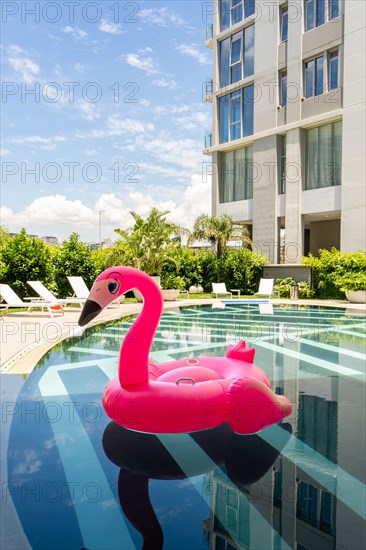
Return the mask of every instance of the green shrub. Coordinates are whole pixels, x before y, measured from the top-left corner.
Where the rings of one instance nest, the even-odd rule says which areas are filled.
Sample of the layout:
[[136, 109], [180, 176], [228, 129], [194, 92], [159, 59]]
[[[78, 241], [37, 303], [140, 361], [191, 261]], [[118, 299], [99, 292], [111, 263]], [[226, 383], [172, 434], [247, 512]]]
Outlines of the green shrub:
[[[291, 287], [295, 280], [291, 277], [281, 279], [276, 279], [276, 283], [273, 290], [280, 292], [279, 293], [280, 298], [290, 298], [291, 294]], [[312, 298], [314, 293], [309, 284], [305, 281], [300, 281], [302, 282], [298, 282], [298, 298], [303, 299]]]
[[87, 286], [90, 288], [96, 277], [96, 266], [92, 257], [89, 245], [80, 241], [78, 233], [72, 233], [67, 241], [64, 241], [55, 262], [55, 279], [57, 286], [59, 297], [65, 297], [70, 296], [71, 288], [66, 276], [82, 276]]
[[27, 283], [28, 280], [40, 280], [52, 290], [54, 288], [53, 283], [53, 261], [54, 253], [53, 248], [44, 243], [41, 239], [29, 236], [23, 227], [20, 234], [9, 238], [1, 250], [1, 283], [9, 284], [18, 295], [22, 298], [34, 294]]
[[352, 253], [341, 252], [333, 247], [331, 250], [320, 250], [318, 259], [311, 254], [307, 257], [303, 257], [302, 264], [312, 268], [314, 296], [318, 298], [333, 298], [340, 299], [344, 298], [344, 294], [341, 288], [343, 284], [339, 284], [340, 279], [353, 273], [357, 273], [366, 274], [366, 251], [360, 251]]
[[361, 290], [366, 291], [366, 273], [358, 272], [353, 272], [355, 273], [350, 273], [339, 277], [335, 282], [336, 286], [338, 286], [340, 290], [344, 292], [349, 291], [356, 291]]
[[184, 278], [173, 274], [174, 273], [163, 273], [161, 277], [161, 285], [163, 289], [175, 289], [184, 290], [185, 288], [185, 282]]
[[280, 299], [281, 298], [290, 298], [291, 286], [291, 285], [294, 281], [292, 277], [285, 277], [287, 278], [280, 279], [276, 279], [276, 283], [274, 286], [274, 290], [279, 292]]
[[[244, 294], [253, 294], [257, 291], [263, 267], [268, 262], [267, 258], [259, 254], [248, 249], [242, 248], [226, 252], [220, 261], [219, 268], [220, 279], [226, 283], [227, 289], [233, 288], [238, 289]], [[211, 291], [211, 286], [209, 290]]]

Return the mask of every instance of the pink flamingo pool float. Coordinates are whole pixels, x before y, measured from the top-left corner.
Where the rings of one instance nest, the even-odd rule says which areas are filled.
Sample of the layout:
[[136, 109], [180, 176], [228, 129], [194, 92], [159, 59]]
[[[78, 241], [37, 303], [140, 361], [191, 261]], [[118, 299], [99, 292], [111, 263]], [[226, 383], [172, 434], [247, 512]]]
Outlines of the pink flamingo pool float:
[[154, 335], [162, 313], [163, 301], [159, 287], [147, 274], [135, 268], [120, 266], [107, 269], [98, 276], [90, 292], [79, 319], [79, 325], [84, 326], [93, 319], [113, 300], [132, 289], [138, 289], [144, 299], [143, 309], [127, 333], [121, 346], [119, 358], [118, 377], [110, 381], [104, 391], [102, 402], [108, 416], [123, 427], [146, 433], [173, 433], [192, 432], [215, 427], [227, 422], [235, 433], [251, 434], [280, 421], [292, 412], [291, 402], [284, 396], [277, 395], [272, 391], [268, 377], [261, 369], [253, 364], [255, 349], [246, 347], [245, 341], [240, 341], [237, 345], [228, 347], [225, 357], [204, 357], [190, 358], [156, 364], [148, 360]]

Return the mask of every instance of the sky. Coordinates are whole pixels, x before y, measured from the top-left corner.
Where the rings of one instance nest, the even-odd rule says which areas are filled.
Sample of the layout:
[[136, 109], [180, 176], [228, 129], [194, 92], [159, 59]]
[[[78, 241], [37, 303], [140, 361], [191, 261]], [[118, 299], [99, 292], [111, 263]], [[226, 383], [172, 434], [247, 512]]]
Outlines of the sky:
[[153, 206], [170, 211], [168, 219], [189, 228], [200, 213], [211, 211], [210, 158], [202, 154], [205, 133], [211, 128], [211, 104], [203, 101], [203, 83], [212, 76], [212, 50], [205, 47], [206, 26], [213, 3], [203, 0], [129, 1], [82, 1], [2, 2], [2, 46], [1, 51], [2, 91], [1, 159], [2, 163], [1, 222], [10, 232], [17, 232], [24, 226], [30, 234], [55, 236], [62, 241], [74, 230], [87, 242], [99, 242], [100, 219], [102, 239], [116, 240], [115, 228], [126, 228], [132, 226], [131, 209], [144, 216]]

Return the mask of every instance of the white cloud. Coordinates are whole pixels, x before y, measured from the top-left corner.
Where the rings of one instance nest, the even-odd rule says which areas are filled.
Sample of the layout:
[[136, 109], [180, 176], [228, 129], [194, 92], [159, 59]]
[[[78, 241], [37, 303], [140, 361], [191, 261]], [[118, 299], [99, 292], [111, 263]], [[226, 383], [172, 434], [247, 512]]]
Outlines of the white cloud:
[[204, 53], [199, 50], [199, 46], [196, 44], [192, 44], [188, 45], [184, 44], [180, 44], [182, 45], [176, 47], [176, 51], [177, 50], [184, 54], [194, 58], [195, 59], [201, 64], [211, 64], [211, 62], [209, 58], [206, 53]]
[[185, 20], [178, 15], [167, 8], [163, 7], [164, 8], [149, 8], [143, 9], [138, 12], [138, 18], [145, 24], [157, 26], [166, 27], [171, 25], [180, 26], [187, 26]]
[[99, 27], [99, 30], [113, 35], [117, 35], [122, 34], [123, 30], [122, 32], [121, 24], [108, 21], [104, 19], [102, 19]]
[[39, 65], [32, 60], [20, 46], [16, 45], [10, 45], [8, 49], [9, 54], [8, 61], [10, 65], [20, 76], [22, 80], [27, 83], [31, 83], [35, 81], [36, 75], [38, 75], [40, 71]]
[[0, 156], [5, 156], [9, 154], [10, 154], [10, 150], [6, 149], [2, 149], [1, 147], [0, 152]]
[[91, 103], [81, 99], [80, 99], [75, 102], [75, 106], [79, 112], [81, 117], [82, 118], [89, 121], [93, 121], [99, 118], [100, 118], [96, 105], [93, 103]]
[[74, 67], [78, 72], [83, 73], [85, 72], [85, 66], [82, 64], [78, 62], [79, 63], [75, 63]]
[[84, 152], [83, 153], [87, 155], [88, 156], [93, 156], [97, 155], [97, 150], [93, 149], [86, 149], [82, 151]]
[[75, 40], [79, 40], [86, 37], [88, 34], [87, 32], [83, 30], [76, 26], [74, 27], [68, 25], [62, 28], [62, 31], [67, 34], [70, 34]]
[[152, 57], [148, 55], [145, 57], [145, 53], [151, 53], [152, 50], [149, 48], [144, 49], [146, 50], [141, 50], [137, 53], [129, 53], [124, 56], [126, 63], [134, 67], [143, 71], [149, 75], [157, 74], [159, 72], [156, 64]]
[[152, 82], [153, 85], [159, 87], [166, 87], [170, 89], [176, 89], [178, 86], [177, 82], [174, 80], [168, 80], [164, 78], [156, 78], [158, 79], [154, 79]]
[[194, 172], [201, 172], [202, 156], [201, 152], [202, 146], [201, 142], [191, 139], [173, 139], [163, 134], [160, 137], [148, 140], [143, 136], [136, 136], [135, 143], [140, 151], [145, 151], [155, 158], [164, 163], [169, 163], [185, 169], [187, 174]]
[[9, 141], [13, 143], [19, 144], [44, 145], [54, 144], [67, 141], [64, 136], [58, 136], [60, 135], [46, 137], [35, 135], [30, 136], [18, 136], [10, 139]]
[[2, 222], [12, 231], [17, 231], [24, 225], [30, 233], [38, 231], [56, 234], [57, 238], [65, 238], [73, 231], [79, 232], [84, 240], [91, 241], [97, 238], [98, 230], [98, 212], [103, 210], [102, 225], [103, 238], [109, 237], [116, 241], [115, 227], [126, 228], [133, 224], [133, 220], [129, 213], [131, 209], [144, 217], [153, 206], [163, 210], [170, 210], [169, 219], [185, 227], [192, 229], [195, 219], [203, 212], [210, 213], [210, 206], [211, 182], [209, 178], [205, 182], [201, 174], [195, 174], [190, 177], [188, 186], [183, 193], [175, 194], [173, 200], [160, 200], [148, 193], [141, 191], [133, 191], [119, 197], [114, 193], [102, 194], [92, 206], [87, 206], [80, 200], [70, 200], [59, 194], [40, 197], [34, 200], [31, 204], [16, 212], [5, 206], [1, 207], [0, 214]]
[[154, 130], [154, 125], [149, 122], [142, 121], [135, 119], [125, 119], [117, 115], [111, 115], [107, 120], [106, 128], [102, 130], [93, 130], [89, 132], [78, 132], [74, 135], [79, 138], [100, 138], [133, 134], [145, 134], [146, 132], [150, 132]]
[[78, 226], [92, 227], [94, 214], [93, 210], [82, 204], [81, 200], [69, 201], [64, 195], [56, 195], [44, 196], [36, 199], [29, 205], [19, 212], [14, 212], [8, 208], [1, 208], [1, 215], [2, 219], [5, 224], [29, 225], [30, 220], [35, 224], [45, 225], [50, 224], [72, 224]]

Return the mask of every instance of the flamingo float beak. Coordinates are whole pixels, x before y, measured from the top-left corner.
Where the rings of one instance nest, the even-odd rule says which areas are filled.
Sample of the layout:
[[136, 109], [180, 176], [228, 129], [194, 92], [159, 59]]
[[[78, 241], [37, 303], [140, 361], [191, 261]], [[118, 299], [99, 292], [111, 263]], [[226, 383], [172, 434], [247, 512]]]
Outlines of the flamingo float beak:
[[79, 326], [84, 326], [87, 324], [92, 320], [101, 312], [102, 308], [96, 301], [87, 299], [85, 303], [79, 318], [78, 322]]

